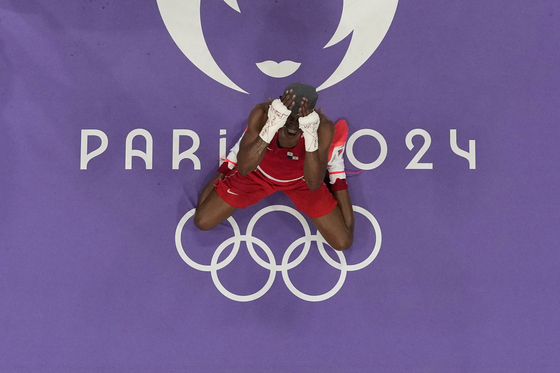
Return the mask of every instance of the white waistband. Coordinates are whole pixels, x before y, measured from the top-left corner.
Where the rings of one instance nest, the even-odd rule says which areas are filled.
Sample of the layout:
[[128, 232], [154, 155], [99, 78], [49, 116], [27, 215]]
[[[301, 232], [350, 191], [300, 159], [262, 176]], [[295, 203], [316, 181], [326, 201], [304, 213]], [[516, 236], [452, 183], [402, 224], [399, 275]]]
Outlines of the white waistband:
[[277, 179], [269, 175], [258, 166], [257, 167], [257, 168], [263, 175], [272, 180], [277, 182], [281, 182], [284, 183], [296, 181], [304, 178], [302, 176], [295, 179], [287, 180], [283, 180]]

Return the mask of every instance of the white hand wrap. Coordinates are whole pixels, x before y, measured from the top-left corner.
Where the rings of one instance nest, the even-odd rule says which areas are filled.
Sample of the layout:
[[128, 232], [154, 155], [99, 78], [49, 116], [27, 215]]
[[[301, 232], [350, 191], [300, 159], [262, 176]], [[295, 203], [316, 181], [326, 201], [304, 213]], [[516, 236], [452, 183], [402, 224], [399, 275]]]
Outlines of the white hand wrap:
[[299, 117], [299, 126], [303, 133], [305, 144], [306, 152], [312, 152], [318, 149], [318, 136], [317, 131], [319, 126], [320, 120], [319, 114], [314, 111], [305, 117]]
[[261, 131], [259, 135], [266, 143], [270, 143], [276, 133], [285, 123], [288, 117], [292, 112], [282, 103], [280, 99], [276, 99], [272, 101], [269, 107], [268, 113], [268, 117], [267, 121]]

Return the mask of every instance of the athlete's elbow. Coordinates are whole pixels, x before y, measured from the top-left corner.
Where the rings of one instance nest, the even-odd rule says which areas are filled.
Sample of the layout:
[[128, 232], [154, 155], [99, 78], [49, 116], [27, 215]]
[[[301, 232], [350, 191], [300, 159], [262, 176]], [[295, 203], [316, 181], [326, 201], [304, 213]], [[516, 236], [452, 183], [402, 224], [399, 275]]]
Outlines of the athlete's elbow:
[[306, 181], [307, 185], [310, 190], [313, 191], [319, 189], [319, 188], [322, 184], [322, 181], [316, 182], [311, 182], [307, 180]]
[[240, 175], [245, 176], [252, 172], [256, 167], [256, 166], [251, 163], [244, 160], [238, 158], [237, 170]]
[[250, 169], [250, 168], [239, 165], [238, 166], [238, 171], [240, 175], [245, 176], [252, 172], [255, 169]]

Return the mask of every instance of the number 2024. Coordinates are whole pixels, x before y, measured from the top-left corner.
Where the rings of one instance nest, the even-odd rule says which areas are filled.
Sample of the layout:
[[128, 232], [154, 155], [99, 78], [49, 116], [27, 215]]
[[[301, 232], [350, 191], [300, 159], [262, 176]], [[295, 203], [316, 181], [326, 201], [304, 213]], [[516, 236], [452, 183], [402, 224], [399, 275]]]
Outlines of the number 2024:
[[[347, 146], [347, 159], [356, 167], [363, 170], [371, 170], [380, 166], [385, 160], [388, 151], [388, 147], [385, 138], [378, 132], [372, 129], [362, 129], [357, 131], [348, 139]], [[416, 136], [421, 136], [424, 140], [423, 144], [405, 168], [406, 169], [433, 169], [433, 163], [424, 162], [420, 162], [422, 158], [428, 150], [431, 145], [431, 136], [426, 130], [420, 129], [413, 129], [406, 135], [405, 142], [408, 149], [413, 150], [414, 146], [411, 140]], [[377, 140], [380, 146], [380, 153], [378, 157], [375, 161], [368, 163], [361, 162], [354, 156], [353, 148], [355, 141], [362, 136], [371, 136]], [[452, 151], [457, 155], [468, 160], [469, 169], [476, 169], [476, 147], [475, 140], [469, 140], [469, 146], [467, 151], [459, 148], [457, 144], [457, 129], [450, 129], [450, 146]]]

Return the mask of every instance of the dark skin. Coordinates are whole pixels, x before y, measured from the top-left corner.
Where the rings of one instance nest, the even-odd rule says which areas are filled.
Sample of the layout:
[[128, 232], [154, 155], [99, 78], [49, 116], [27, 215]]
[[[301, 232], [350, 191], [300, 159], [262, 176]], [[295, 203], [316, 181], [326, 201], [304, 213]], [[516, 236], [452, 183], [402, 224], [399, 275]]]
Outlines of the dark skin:
[[[271, 101], [254, 106], [249, 118], [248, 127], [241, 141], [238, 157], [238, 169], [241, 175], [246, 175], [254, 170], [262, 160], [267, 150], [267, 143], [259, 135], [266, 122], [268, 110]], [[328, 160], [328, 151], [334, 135], [334, 125], [319, 109], [320, 122], [318, 130], [319, 142], [319, 149], [313, 152], [306, 152], [304, 164], [304, 178], [310, 190], [318, 189], [323, 182]], [[278, 138], [279, 146], [283, 148], [294, 148], [299, 141], [301, 134], [298, 119], [306, 116], [313, 112], [309, 105], [308, 100], [304, 98], [297, 115], [290, 114], [284, 126], [278, 130]], [[285, 92], [281, 99], [284, 105], [289, 109], [293, 109], [295, 96], [290, 90]]]
[[[327, 242], [335, 249], [342, 250], [349, 248], [353, 241], [354, 217], [348, 189], [332, 193], [338, 204], [329, 214], [312, 220]], [[237, 158], [240, 175], [246, 175], [256, 169], [264, 157], [268, 145], [259, 135], [267, 120], [268, 108], [272, 100], [254, 106], [249, 116], [248, 127], [241, 141]], [[319, 148], [312, 152], [306, 152], [304, 163], [304, 178], [310, 190], [314, 190], [320, 187], [324, 178], [328, 161], [329, 148], [334, 136], [334, 124], [319, 110], [320, 123], [317, 131], [319, 142]], [[233, 214], [236, 209], [224, 201], [215, 191], [213, 185], [215, 181], [225, 175], [217, 172], [200, 194], [194, 218], [194, 223], [199, 229], [208, 230], [213, 228]], [[294, 148], [300, 140], [301, 134], [298, 119], [308, 115], [313, 111], [308, 102], [304, 97], [297, 115], [291, 114], [287, 119], [285, 125], [278, 130], [278, 138], [279, 146], [285, 148]], [[293, 109], [295, 96], [291, 90], [284, 92], [281, 100], [288, 109]]]

